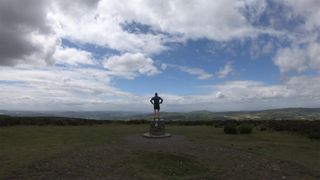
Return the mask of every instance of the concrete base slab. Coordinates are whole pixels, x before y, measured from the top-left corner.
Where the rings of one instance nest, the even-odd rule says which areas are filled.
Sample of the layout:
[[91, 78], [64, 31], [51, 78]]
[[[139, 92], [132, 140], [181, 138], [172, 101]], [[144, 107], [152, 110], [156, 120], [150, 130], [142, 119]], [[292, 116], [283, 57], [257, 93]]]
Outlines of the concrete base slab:
[[148, 132], [147, 132], [143, 134], [144, 137], [149, 138], [164, 138], [171, 137], [171, 134], [170, 133], [166, 133], [162, 135], [153, 135]]

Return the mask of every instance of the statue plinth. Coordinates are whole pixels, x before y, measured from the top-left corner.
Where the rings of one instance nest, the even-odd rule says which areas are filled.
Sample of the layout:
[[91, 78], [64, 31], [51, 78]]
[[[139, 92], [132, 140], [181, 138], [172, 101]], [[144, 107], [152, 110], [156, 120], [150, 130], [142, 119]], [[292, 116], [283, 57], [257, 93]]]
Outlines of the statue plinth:
[[153, 138], [160, 138], [169, 137], [172, 135], [170, 134], [165, 132], [165, 122], [162, 120], [154, 120], [150, 122], [150, 127], [149, 132], [145, 133], [144, 132], [144, 137]]

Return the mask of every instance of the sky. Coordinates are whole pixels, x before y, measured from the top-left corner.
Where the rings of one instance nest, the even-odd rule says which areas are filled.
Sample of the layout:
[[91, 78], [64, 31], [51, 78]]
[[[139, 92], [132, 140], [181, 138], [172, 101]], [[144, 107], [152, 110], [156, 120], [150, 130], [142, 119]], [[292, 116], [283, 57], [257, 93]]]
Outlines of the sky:
[[7, 110], [56, 111], [66, 110], [79, 111], [153, 111], [149, 101], [156, 91], [165, 100], [161, 107], [161, 111], [195, 111], [199, 110], [224, 111], [256, 110], [293, 107], [320, 107], [320, 0], [314, 0], [140, 0], [75, 0], [71, 1], [59, 0], [0, 0], [0, 109]]

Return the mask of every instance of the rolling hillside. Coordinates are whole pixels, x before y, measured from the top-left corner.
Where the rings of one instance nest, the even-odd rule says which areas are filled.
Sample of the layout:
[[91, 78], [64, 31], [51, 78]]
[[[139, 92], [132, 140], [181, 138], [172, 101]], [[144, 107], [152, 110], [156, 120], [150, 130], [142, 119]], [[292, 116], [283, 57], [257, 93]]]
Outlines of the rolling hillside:
[[[162, 112], [161, 116], [165, 119], [174, 121], [185, 120], [320, 120], [320, 108], [286, 108], [282, 109], [277, 109], [258, 111], [244, 111], [222, 112], [201, 111], [185, 112]], [[133, 119], [145, 119], [152, 118], [152, 114], [145, 116], [137, 116]]]
[[[169, 121], [177, 121], [181, 120], [185, 121], [192, 120], [320, 120], [320, 108], [286, 108], [282, 109], [276, 109], [257, 111], [241, 111], [219, 112], [203, 111], [181, 112], [161, 112], [161, 117]], [[0, 111], [0, 115], [7, 115], [17, 117], [56, 117], [79, 118], [85, 119], [104, 120], [139, 120], [143, 119], [148, 120], [152, 119], [153, 115], [152, 113], [137, 112], [115, 111], [51, 111], [38, 112], [28, 111]]]

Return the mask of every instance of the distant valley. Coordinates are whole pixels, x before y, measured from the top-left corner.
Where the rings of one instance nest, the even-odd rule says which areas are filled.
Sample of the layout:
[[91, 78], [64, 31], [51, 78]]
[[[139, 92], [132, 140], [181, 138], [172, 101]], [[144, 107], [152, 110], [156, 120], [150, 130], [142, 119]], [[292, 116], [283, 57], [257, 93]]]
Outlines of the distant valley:
[[[181, 112], [162, 112], [160, 116], [168, 121], [177, 121], [181, 120], [185, 121], [204, 120], [320, 120], [320, 108], [285, 108], [283, 109], [276, 109], [257, 111], [241, 111], [219, 112], [203, 111]], [[38, 111], [40, 112], [32, 111], [10, 111], [0, 110], [0, 115], [5, 115], [23, 117], [27, 116], [30, 117], [58, 117], [81, 118], [85, 119], [106, 120], [137, 120], [146, 119], [144, 120], [152, 119], [152, 113], [140, 112], [113, 111]]]

